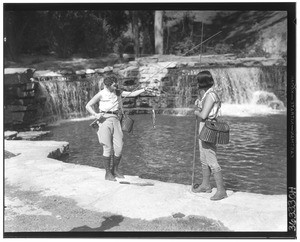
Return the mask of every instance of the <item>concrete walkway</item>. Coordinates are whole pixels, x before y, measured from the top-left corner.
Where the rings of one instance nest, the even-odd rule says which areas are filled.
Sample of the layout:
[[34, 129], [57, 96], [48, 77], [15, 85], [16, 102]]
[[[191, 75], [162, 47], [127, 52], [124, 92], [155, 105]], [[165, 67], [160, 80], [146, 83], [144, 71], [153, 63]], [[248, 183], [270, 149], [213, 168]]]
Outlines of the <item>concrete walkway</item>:
[[[5, 150], [18, 155], [9, 159], [5, 159], [5, 181], [8, 185], [17, 187], [24, 191], [37, 191], [43, 196], [59, 196], [74, 200], [79, 207], [98, 212], [108, 212], [126, 217], [148, 220], [171, 216], [175, 214], [194, 215], [202, 216], [219, 221], [231, 231], [249, 231], [254, 232], [261, 231], [265, 232], [272, 231], [287, 232], [287, 208], [285, 195], [266, 195], [227, 191], [229, 197], [220, 201], [210, 201], [209, 197], [213, 195], [215, 188], [211, 194], [193, 194], [190, 190], [190, 186], [163, 182], [125, 175], [125, 179], [120, 179], [116, 182], [104, 181], [104, 170], [92, 167], [62, 162], [49, 157], [57, 157], [68, 149], [68, 142], [41, 141], [5, 140]], [[11, 199], [5, 197], [5, 205], [9, 206]], [[126, 183], [121, 185], [122, 181]]]

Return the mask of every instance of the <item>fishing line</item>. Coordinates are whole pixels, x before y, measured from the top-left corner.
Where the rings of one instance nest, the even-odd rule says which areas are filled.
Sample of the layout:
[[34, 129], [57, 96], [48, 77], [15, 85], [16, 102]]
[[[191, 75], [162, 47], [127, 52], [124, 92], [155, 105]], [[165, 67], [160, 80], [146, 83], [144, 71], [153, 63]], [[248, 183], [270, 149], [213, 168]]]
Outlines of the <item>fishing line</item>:
[[[191, 51], [196, 48], [203, 45], [206, 42], [222, 32], [223, 31], [219, 31], [219, 32], [213, 35], [205, 40], [200, 42], [199, 44], [195, 46], [191, 49], [184, 53], [183, 56], [184, 56]], [[174, 63], [172, 62], [170, 63], [159, 70], [147, 79], [150, 80], [156, 75], [162, 71], [162, 70], [166, 68], [170, 65]], [[136, 88], [132, 90], [129, 94], [122, 98], [121, 97], [121, 101], [122, 101], [131, 94], [139, 88], [139, 86], [136, 87]], [[110, 111], [111, 109], [117, 105], [120, 101], [116, 101], [118, 102], [114, 105], [108, 110], [106, 112]], [[202, 33], [201, 40], [203, 40], [203, 33]], [[203, 22], [202, 24], [202, 30], [203, 32]], [[202, 47], [201, 50], [202, 52]]]
[[[207, 40], [202, 41], [203, 39], [203, 22], [202, 24], [202, 31], [201, 40], [200, 44], [199, 44], [195, 46], [191, 49], [184, 53], [183, 56], [184, 56], [191, 51], [196, 48], [200, 46], [201, 46], [200, 61], [200, 66], [201, 64], [202, 46], [205, 43], [209, 40], [221, 33], [223, 31], [220, 31], [206, 39]], [[106, 111], [103, 113], [105, 114], [111, 110], [113, 108], [120, 103], [122, 103], [125, 98], [126, 98], [140, 87], [138, 85], [137, 87], [133, 89], [130, 93], [122, 98], [121, 96], [121, 100], [117, 100], [116, 104], [115, 104], [110, 108]], [[170, 62], [169, 64], [165, 66], [161, 69], [157, 71], [157, 72], [148, 78], [148, 80], [150, 80], [156, 75], [164, 69], [166, 68], [174, 62]], [[155, 119], [154, 121], [155, 115], [155, 109], [152, 117], [153, 123], [153, 128], [155, 128]], [[95, 119], [91, 125], [94, 123], [98, 121], [98, 119]], [[122, 113], [123, 111], [123, 107], [121, 107]], [[194, 170], [193, 172], [193, 178], [194, 176]], [[167, 95], [168, 93], [164, 91]]]
[[[206, 39], [206, 40], [203, 41], [203, 22], [202, 24], [202, 29], [201, 42], [197, 45], [192, 48], [183, 54], [182, 56], [184, 56], [191, 51], [196, 48], [200, 46], [201, 46], [200, 53], [200, 62], [199, 62], [201, 66], [202, 49], [203, 45], [203, 44], [207, 42], [209, 40], [221, 33], [223, 31], [220, 31]], [[148, 78], [148, 80], [152, 79], [155, 75], [159, 73], [164, 69], [166, 68], [174, 62], [169, 63], [169, 64], [165, 66], [154, 74]], [[160, 91], [167, 93], [165, 94], [169, 94], [169, 93], [163, 90]], [[128, 94], [129, 95], [132, 93]], [[126, 98], [125, 96], [124, 98]]]

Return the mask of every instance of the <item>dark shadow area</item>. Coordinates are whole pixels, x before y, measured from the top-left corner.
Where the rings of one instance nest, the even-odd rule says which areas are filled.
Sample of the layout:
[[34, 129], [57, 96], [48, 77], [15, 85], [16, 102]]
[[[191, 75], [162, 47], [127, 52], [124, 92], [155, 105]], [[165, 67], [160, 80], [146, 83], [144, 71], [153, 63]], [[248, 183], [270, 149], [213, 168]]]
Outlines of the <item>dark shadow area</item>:
[[114, 227], [119, 226], [119, 224], [124, 220], [124, 216], [114, 215], [109, 217], [104, 217], [105, 219], [102, 223], [100, 227], [96, 228], [91, 228], [85, 225], [86, 226], [76, 227], [69, 231], [71, 232], [78, 232], [95, 231], [105, 231]]
[[14, 154], [10, 152], [5, 150], [5, 153], [4, 158], [7, 159], [20, 155], [20, 153], [18, 154]]

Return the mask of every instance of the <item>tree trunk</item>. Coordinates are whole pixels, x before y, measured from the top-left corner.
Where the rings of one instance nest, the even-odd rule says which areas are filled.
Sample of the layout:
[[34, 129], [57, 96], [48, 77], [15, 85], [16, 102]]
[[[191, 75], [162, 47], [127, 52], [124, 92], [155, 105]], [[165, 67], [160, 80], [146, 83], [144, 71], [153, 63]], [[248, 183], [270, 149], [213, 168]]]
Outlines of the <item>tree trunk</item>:
[[139, 55], [139, 31], [138, 20], [137, 11], [133, 11], [133, 27], [134, 43], [134, 48], [135, 56], [138, 57]]
[[17, 57], [17, 47], [16, 49], [17, 43], [16, 38], [14, 33], [15, 25], [15, 16], [9, 12], [8, 12], [4, 14], [4, 39], [5, 37], [4, 44], [4, 56], [5, 60], [14, 61], [16, 61]]
[[163, 11], [155, 11], [154, 31], [155, 33], [155, 54], [163, 54]]

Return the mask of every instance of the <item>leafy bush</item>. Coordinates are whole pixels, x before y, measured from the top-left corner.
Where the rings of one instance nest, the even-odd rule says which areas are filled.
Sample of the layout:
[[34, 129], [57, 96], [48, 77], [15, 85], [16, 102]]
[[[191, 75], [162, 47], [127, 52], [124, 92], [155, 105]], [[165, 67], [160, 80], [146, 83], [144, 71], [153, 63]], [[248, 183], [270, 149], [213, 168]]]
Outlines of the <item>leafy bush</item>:
[[134, 44], [132, 38], [128, 37], [127, 37], [122, 36], [118, 38], [117, 39], [114, 43], [113, 49], [114, 53], [116, 53], [120, 54], [120, 55], [124, 53], [133, 54], [134, 52]]
[[232, 51], [233, 44], [232, 46], [232, 44], [218, 43], [218, 45], [217, 43], [215, 47], [214, 50], [215, 48], [215, 53], [218, 54], [224, 54], [231, 53]]
[[195, 48], [195, 50], [192, 50], [193, 47], [195, 47], [195, 45], [190, 37], [186, 37], [186, 38], [170, 47], [170, 53], [177, 55], [181, 55], [186, 54], [188, 56], [196, 53], [196, 51], [199, 51], [199, 48]]

